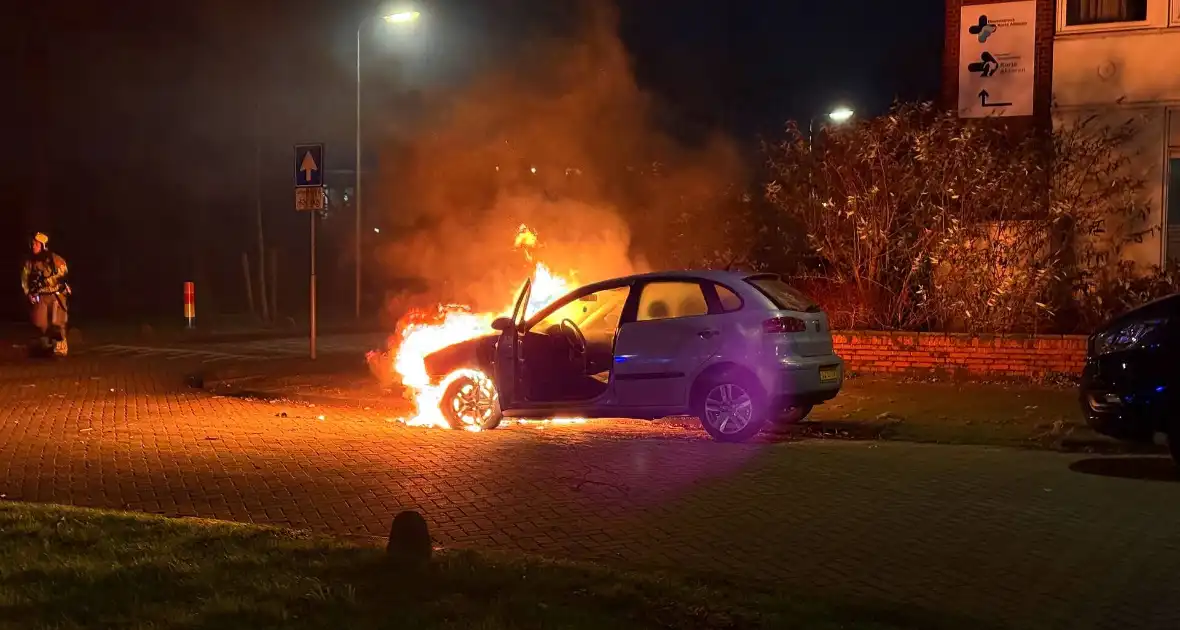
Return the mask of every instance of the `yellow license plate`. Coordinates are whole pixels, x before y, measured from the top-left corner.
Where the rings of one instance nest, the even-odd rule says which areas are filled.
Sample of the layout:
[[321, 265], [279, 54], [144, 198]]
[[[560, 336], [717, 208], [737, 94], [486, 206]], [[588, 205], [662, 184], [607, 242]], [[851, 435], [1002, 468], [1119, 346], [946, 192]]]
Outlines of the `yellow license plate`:
[[820, 382], [824, 383], [835, 382], [839, 379], [839, 367], [822, 367], [819, 371]]

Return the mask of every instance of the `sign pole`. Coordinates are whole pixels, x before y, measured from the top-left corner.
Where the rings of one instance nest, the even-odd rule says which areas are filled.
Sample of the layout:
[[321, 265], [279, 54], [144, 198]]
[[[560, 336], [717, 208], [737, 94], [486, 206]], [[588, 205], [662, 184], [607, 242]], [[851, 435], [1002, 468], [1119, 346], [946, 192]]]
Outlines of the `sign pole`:
[[310, 215], [310, 244], [311, 248], [310, 261], [310, 357], [314, 361], [317, 357], [317, 305], [316, 256], [316, 227], [319, 211], [312, 211]]
[[309, 354], [311, 359], [317, 359], [317, 318], [316, 233], [319, 214], [327, 208], [327, 196], [323, 180], [324, 144], [299, 144], [294, 147], [295, 206], [297, 211], [308, 211], [310, 215], [310, 260], [309, 323]]

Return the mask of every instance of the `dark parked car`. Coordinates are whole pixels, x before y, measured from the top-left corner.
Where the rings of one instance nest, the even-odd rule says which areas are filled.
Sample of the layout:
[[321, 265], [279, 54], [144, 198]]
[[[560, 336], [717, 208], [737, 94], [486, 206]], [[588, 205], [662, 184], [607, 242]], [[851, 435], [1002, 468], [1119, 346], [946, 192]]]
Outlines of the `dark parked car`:
[[1080, 401], [1089, 425], [1098, 432], [1121, 440], [1151, 442], [1157, 433], [1166, 433], [1172, 457], [1180, 464], [1180, 293], [1147, 304], [1118, 317], [1089, 338], [1087, 359], [1080, 388]]

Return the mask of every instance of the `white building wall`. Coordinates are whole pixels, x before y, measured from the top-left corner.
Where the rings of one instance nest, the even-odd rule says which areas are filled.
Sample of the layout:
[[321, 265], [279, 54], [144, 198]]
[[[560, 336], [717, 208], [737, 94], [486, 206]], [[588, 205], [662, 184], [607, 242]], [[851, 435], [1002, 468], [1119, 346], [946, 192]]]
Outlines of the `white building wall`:
[[1152, 208], [1147, 224], [1160, 226], [1160, 234], [1128, 249], [1128, 258], [1147, 265], [1160, 264], [1165, 256], [1180, 257], [1180, 226], [1174, 223], [1169, 231], [1166, 213], [1168, 194], [1180, 195], [1180, 191], [1167, 191], [1169, 157], [1180, 157], [1180, 68], [1180, 0], [1147, 0], [1147, 20], [1133, 22], [1081, 25], [1069, 25], [1066, 20], [1067, 3], [1077, 0], [1058, 0], [1057, 32], [1054, 40], [1053, 93], [1059, 115], [1100, 111], [1114, 123], [1136, 117], [1142, 129], [1138, 139], [1136, 170], [1147, 183], [1144, 193]]

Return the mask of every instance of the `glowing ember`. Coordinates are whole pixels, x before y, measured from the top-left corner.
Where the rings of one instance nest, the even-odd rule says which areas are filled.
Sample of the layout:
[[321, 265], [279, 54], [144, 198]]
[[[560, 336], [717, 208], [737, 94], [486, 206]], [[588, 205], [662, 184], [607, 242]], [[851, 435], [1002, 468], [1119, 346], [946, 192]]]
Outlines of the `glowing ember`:
[[587, 422], [587, 418], [552, 418], [540, 420], [529, 420], [525, 419], [517, 420], [518, 424], [535, 424], [537, 429], [544, 429], [548, 426], [556, 426], [576, 424], [583, 424]]
[[[475, 313], [463, 305], [439, 305], [435, 312], [414, 311], [404, 317], [391, 344], [393, 356], [392, 367], [415, 405], [415, 414], [409, 418], [400, 420], [411, 426], [450, 428], [440, 409], [441, 397], [448, 386], [460, 377], [483, 377], [476, 370], [458, 370], [448, 375], [437, 386], [432, 386], [423, 361], [430, 354], [457, 343], [492, 333], [491, 322], [498, 317], [512, 315], [515, 296], [508, 296], [508, 306], [500, 313]], [[575, 287], [572, 270], [566, 277], [555, 274], [542, 262], [535, 262], [532, 277], [533, 285], [526, 311], [526, 317], [534, 314]], [[522, 250], [527, 260], [534, 263], [533, 249], [537, 246], [537, 234], [522, 224], [514, 240], [514, 248]], [[543, 425], [585, 423], [585, 418], [557, 418], [543, 421]], [[480, 427], [476, 426], [468, 430], [478, 431]]]
[[536, 247], [537, 239], [536, 233], [529, 229], [526, 225], [522, 224], [519, 229], [517, 235], [514, 240], [514, 247], [518, 249], [525, 249], [526, 258], [531, 261], [532, 259], [531, 248]]

